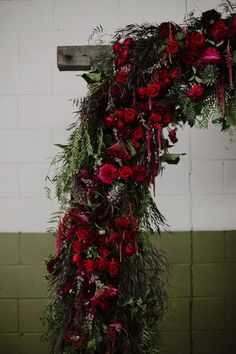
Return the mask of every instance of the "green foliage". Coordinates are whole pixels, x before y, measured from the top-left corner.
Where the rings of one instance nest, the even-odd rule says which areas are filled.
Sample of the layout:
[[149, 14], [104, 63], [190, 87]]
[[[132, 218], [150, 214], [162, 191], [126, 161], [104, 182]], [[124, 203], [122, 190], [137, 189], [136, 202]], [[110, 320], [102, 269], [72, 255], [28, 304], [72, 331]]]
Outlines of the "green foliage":
[[209, 64], [205, 66], [201, 72], [201, 82], [206, 85], [208, 86], [212, 86], [217, 83], [219, 73], [217, 67], [213, 65]]

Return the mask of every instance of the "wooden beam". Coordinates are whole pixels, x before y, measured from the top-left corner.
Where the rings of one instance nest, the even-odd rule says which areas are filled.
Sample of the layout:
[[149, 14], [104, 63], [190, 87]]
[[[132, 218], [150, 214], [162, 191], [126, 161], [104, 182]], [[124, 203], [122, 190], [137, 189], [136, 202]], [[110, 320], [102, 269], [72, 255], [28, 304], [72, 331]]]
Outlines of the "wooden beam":
[[95, 64], [103, 59], [111, 57], [112, 51], [111, 46], [107, 45], [85, 45], [81, 46], [61, 46], [57, 47], [57, 66], [60, 71], [82, 71], [89, 70], [93, 69]]

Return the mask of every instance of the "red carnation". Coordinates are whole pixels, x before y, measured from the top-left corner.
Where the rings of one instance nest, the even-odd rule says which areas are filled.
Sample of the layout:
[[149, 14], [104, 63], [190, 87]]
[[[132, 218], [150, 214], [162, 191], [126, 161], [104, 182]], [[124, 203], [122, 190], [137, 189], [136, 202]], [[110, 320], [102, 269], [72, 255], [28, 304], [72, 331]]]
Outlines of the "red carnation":
[[120, 265], [117, 261], [113, 260], [109, 263], [108, 268], [108, 270], [111, 277], [115, 277], [119, 275], [120, 271]]
[[89, 238], [90, 238], [92, 233], [92, 229], [89, 227], [81, 227], [77, 230], [76, 234], [77, 238], [81, 241], [85, 241]]
[[128, 47], [132, 45], [133, 43], [133, 39], [130, 37], [129, 37], [125, 39], [123, 43], [124, 46]]
[[116, 226], [119, 228], [126, 228], [130, 225], [130, 221], [127, 217], [123, 215], [124, 216], [120, 216], [116, 221]]
[[147, 88], [147, 95], [152, 98], [158, 96], [161, 88], [160, 84], [154, 83], [152, 84], [150, 84]]
[[133, 167], [133, 174], [132, 179], [136, 182], [143, 182], [146, 177], [147, 173], [147, 169], [146, 166], [142, 165], [138, 165]]
[[127, 166], [122, 166], [120, 169], [119, 173], [120, 177], [120, 178], [125, 179], [127, 179], [132, 176], [132, 172], [133, 174], [131, 167]]
[[104, 184], [111, 184], [115, 181], [118, 176], [118, 171], [116, 167], [111, 164], [105, 164], [101, 166], [99, 173], [99, 177]]
[[127, 82], [128, 77], [128, 73], [123, 71], [119, 71], [116, 75], [115, 78], [116, 82], [120, 84], [123, 84]]
[[130, 256], [136, 252], [134, 245], [130, 244], [129, 244], [125, 246], [124, 252], [128, 255]]
[[173, 39], [172, 38], [169, 42], [169, 43], [166, 48], [167, 53], [172, 54], [177, 54], [175, 53], [179, 52], [180, 48], [179, 42]]
[[209, 47], [204, 50], [201, 57], [204, 62], [207, 63], [215, 63], [220, 62], [222, 58], [221, 57], [220, 53], [218, 52], [216, 48], [212, 47]]
[[131, 123], [135, 120], [137, 113], [136, 109], [132, 108], [125, 108], [124, 111], [124, 118], [127, 123]]
[[221, 20], [222, 21], [217, 21], [213, 26], [212, 31], [211, 33], [215, 40], [220, 41], [221, 41], [228, 37], [229, 35], [229, 28], [226, 26], [225, 21]]
[[118, 42], [116, 42], [113, 46], [113, 52], [115, 53], [119, 53], [122, 47], [122, 45]]
[[187, 90], [186, 95], [193, 101], [195, 101], [202, 96], [205, 91], [205, 88], [200, 84], [196, 84], [194, 85], [190, 88]]
[[143, 99], [146, 97], [147, 93], [147, 88], [145, 87], [139, 87], [136, 91], [136, 93], [138, 97], [138, 98]]
[[106, 262], [107, 262], [105, 258], [101, 257], [99, 258], [97, 258], [95, 262], [95, 266], [97, 270], [102, 271], [104, 271], [106, 267]]
[[145, 135], [145, 130], [141, 125], [137, 127], [136, 127], [132, 135], [132, 139], [135, 140], [135, 141], [140, 139], [144, 137]]
[[88, 273], [93, 273], [95, 268], [95, 261], [92, 259], [88, 259], [84, 261], [84, 266], [85, 268]]
[[170, 130], [168, 135], [172, 143], [176, 143], [178, 140], [176, 136], [176, 131], [174, 130]]

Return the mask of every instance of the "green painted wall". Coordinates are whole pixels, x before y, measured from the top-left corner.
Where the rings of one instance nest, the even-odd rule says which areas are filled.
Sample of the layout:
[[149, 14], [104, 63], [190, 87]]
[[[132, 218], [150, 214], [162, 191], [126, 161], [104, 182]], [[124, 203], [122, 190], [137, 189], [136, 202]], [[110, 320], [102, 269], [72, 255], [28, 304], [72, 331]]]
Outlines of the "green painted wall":
[[[170, 308], [163, 325], [163, 339], [165, 348], [161, 354], [236, 354], [236, 231], [228, 231], [226, 232], [178, 232], [171, 234], [166, 233], [152, 239], [154, 243], [166, 250], [172, 265], [172, 280], [169, 288], [170, 302]], [[49, 234], [0, 234], [0, 354], [49, 354], [49, 349], [46, 343], [39, 342], [42, 330], [39, 318], [47, 297], [47, 285], [43, 277], [45, 270], [43, 261], [54, 249], [54, 238]]]

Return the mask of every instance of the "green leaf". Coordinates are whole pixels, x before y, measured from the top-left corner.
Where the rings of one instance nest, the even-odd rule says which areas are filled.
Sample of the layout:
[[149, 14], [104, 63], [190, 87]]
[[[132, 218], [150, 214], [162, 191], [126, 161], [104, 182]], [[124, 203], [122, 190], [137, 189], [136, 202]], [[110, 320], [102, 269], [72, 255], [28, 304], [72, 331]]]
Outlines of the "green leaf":
[[92, 84], [96, 83], [100, 81], [101, 81], [101, 72], [96, 69], [92, 71], [91, 71], [88, 73], [84, 73], [82, 76], [89, 85]]
[[165, 154], [161, 157], [161, 161], [164, 162], [168, 163], [169, 164], [178, 164], [178, 163], [180, 160], [180, 156], [185, 155], [187, 154], [183, 153], [181, 154]]
[[96, 349], [96, 340], [94, 339], [92, 339], [88, 342], [87, 347], [89, 350], [94, 349]]
[[58, 144], [54, 144], [54, 146], [56, 146], [62, 149], [66, 149], [68, 145]]
[[182, 32], [177, 32], [174, 37], [175, 39], [180, 41], [184, 39], [186, 36], [186, 34]]

